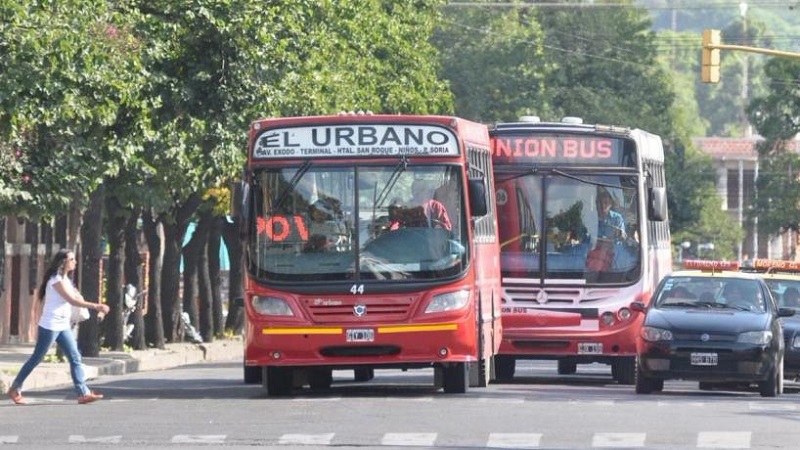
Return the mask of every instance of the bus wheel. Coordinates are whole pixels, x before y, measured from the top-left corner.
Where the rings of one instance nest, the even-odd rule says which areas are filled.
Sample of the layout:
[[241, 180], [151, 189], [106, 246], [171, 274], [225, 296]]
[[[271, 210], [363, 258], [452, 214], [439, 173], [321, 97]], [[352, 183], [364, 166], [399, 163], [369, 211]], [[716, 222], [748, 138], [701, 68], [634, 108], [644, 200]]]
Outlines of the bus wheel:
[[332, 384], [332, 369], [312, 369], [309, 374], [308, 379], [309, 385], [311, 389], [329, 389]]
[[290, 394], [293, 386], [293, 373], [292, 369], [281, 367], [263, 367], [262, 374], [262, 385], [266, 391], [268, 396], [286, 396]]
[[245, 384], [260, 384], [262, 381], [262, 367], [258, 366], [249, 366], [243, 365], [243, 376]]
[[487, 387], [489, 383], [492, 370], [491, 366], [492, 358], [483, 358], [473, 362], [468, 365], [469, 374], [470, 378], [469, 383], [469, 387]]
[[370, 368], [358, 368], [354, 370], [354, 377], [355, 381], [360, 382], [364, 382], [372, 380], [374, 377], [374, 369]]
[[568, 375], [575, 374], [577, 370], [577, 361], [570, 359], [559, 359], [558, 362], [558, 375]]
[[469, 377], [468, 364], [463, 362], [459, 362], [457, 363], [451, 363], [443, 368], [443, 388], [445, 393], [466, 393], [469, 381]]
[[508, 382], [513, 380], [515, 371], [515, 357], [504, 355], [496, 355], [494, 361], [495, 377], [498, 382]]
[[636, 360], [635, 357], [618, 357], [611, 363], [616, 367], [612, 367], [612, 371], [614, 378], [619, 384], [626, 385], [635, 385]]

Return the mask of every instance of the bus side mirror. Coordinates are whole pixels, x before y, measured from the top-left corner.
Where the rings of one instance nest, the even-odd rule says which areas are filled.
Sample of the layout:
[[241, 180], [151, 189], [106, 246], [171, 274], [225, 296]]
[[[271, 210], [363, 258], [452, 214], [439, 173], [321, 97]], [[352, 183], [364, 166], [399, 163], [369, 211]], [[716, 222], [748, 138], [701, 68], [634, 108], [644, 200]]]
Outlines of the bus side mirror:
[[468, 179], [468, 191], [470, 210], [472, 217], [478, 217], [488, 215], [487, 192], [485, 181], [483, 178]]
[[240, 182], [234, 185], [234, 191], [232, 197], [232, 206], [231, 204], [232, 215], [239, 223], [239, 231], [240, 239], [244, 240], [247, 238], [250, 228], [249, 224], [250, 218], [250, 213], [251, 195], [250, 186], [244, 182]]
[[232, 306], [235, 307], [243, 308], [244, 306], [244, 298], [240, 297], [237, 297], [232, 300]]
[[667, 204], [666, 187], [651, 187], [648, 190], [649, 203], [648, 201], [648, 215], [650, 220], [659, 222], [667, 220]]

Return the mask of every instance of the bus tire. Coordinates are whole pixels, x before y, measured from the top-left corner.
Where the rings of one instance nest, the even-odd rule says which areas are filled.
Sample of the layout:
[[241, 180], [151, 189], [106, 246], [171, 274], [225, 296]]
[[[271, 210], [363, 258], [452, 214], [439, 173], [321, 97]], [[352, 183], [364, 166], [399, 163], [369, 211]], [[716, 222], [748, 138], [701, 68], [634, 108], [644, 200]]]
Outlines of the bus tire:
[[309, 387], [312, 389], [328, 389], [331, 387], [333, 379], [332, 378], [332, 369], [311, 369], [308, 377]]
[[443, 368], [443, 388], [445, 393], [465, 393], [467, 390], [469, 382], [468, 364], [464, 362], [460, 362], [456, 363], [451, 363]]
[[634, 385], [636, 376], [636, 357], [618, 357], [611, 363], [617, 367], [612, 367], [612, 372], [615, 380], [622, 385]]
[[354, 371], [354, 380], [358, 382], [366, 382], [372, 380], [374, 377], [374, 368], [355, 368]]
[[243, 364], [243, 378], [245, 384], [258, 384], [262, 383], [262, 367], [258, 366], [248, 366]]
[[558, 359], [558, 375], [571, 375], [576, 373], [577, 369], [577, 361], [570, 359]]
[[262, 387], [266, 390], [267, 396], [286, 396], [291, 394], [293, 383], [293, 373], [292, 369], [281, 367], [262, 367]]
[[515, 358], [507, 355], [496, 355], [494, 358], [495, 377], [498, 382], [508, 382], [513, 380], [515, 371]]

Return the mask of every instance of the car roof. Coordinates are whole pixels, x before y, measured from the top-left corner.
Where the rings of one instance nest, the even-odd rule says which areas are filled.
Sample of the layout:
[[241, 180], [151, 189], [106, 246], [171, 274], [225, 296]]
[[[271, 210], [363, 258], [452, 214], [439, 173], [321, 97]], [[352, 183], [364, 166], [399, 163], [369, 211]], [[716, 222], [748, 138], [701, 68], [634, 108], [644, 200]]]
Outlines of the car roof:
[[734, 279], [757, 280], [762, 279], [762, 274], [725, 270], [721, 271], [705, 270], [681, 270], [677, 271], [673, 271], [668, 277], [706, 277], [711, 278]]

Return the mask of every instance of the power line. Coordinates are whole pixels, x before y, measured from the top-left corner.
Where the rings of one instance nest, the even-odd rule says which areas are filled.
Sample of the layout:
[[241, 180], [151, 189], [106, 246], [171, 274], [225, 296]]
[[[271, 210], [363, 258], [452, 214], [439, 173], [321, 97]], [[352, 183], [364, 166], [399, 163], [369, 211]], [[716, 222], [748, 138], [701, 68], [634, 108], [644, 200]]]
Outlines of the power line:
[[[492, 9], [525, 8], [580, 9], [638, 8], [653, 11], [690, 10], [707, 10], [734, 9], [738, 11], [739, 2], [708, 4], [710, 5], [699, 5], [693, 1], [669, 6], [649, 6], [641, 4], [623, 3], [578, 3], [544, 2], [504, 3], [464, 2], [449, 2], [443, 7], [470, 7]], [[764, 2], [755, 2], [751, 0], [747, 3], [752, 7], [764, 8], [787, 9], [791, 10], [800, 7], [800, 2], [793, 5], [787, 5], [786, 1], [771, 0]]]

